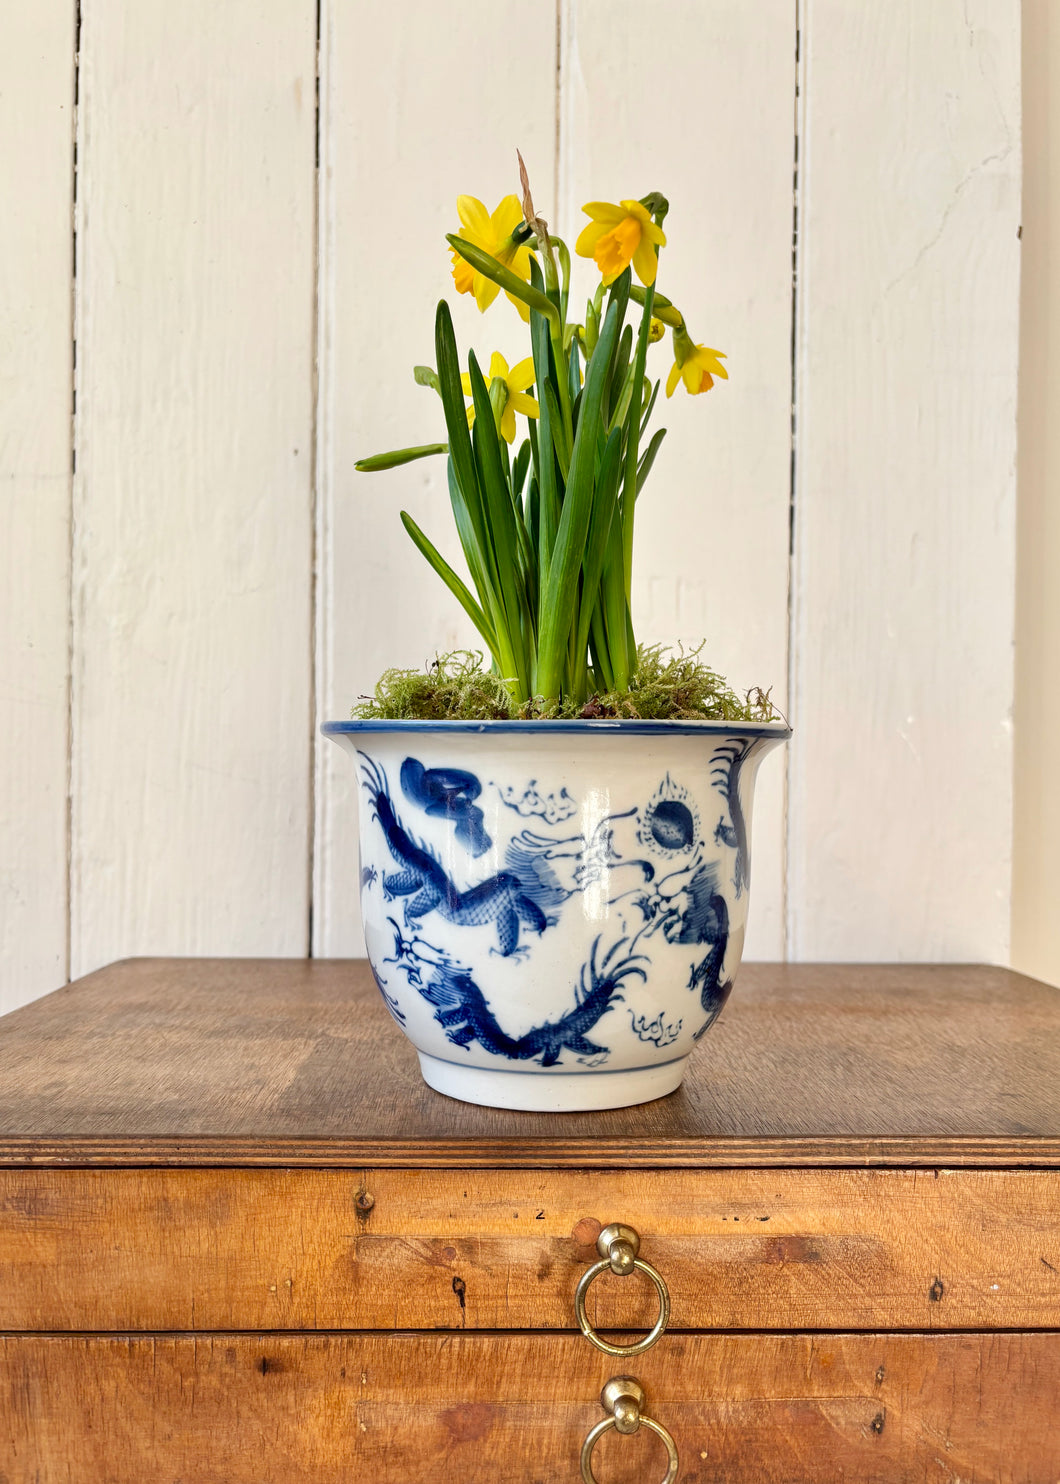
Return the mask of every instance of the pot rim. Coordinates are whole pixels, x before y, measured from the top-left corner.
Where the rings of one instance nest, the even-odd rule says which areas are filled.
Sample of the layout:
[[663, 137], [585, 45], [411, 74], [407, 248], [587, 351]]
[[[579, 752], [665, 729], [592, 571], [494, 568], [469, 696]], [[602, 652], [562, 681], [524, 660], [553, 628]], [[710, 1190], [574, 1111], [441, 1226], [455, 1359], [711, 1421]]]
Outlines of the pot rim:
[[486, 734], [517, 733], [557, 734], [610, 732], [633, 736], [689, 735], [767, 738], [784, 741], [792, 736], [792, 728], [785, 721], [749, 722], [714, 720], [654, 720], [634, 718], [588, 718], [584, 719], [485, 720], [351, 719], [324, 721], [320, 727], [321, 734], [332, 737], [355, 733], [473, 733]]

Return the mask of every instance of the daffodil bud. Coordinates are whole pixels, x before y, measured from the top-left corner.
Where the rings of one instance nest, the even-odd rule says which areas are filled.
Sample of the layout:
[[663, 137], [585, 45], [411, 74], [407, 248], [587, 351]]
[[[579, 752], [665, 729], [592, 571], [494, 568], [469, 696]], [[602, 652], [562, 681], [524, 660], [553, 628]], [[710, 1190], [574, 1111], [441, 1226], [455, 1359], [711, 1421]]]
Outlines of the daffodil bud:
[[662, 339], [665, 334], [665, 327], [660, 319], [653, 317], [650, 322], [649, 331], [649, 342], [655, 343]]
[[589, 301], [587, 307], [585, 329], [585, 340], [587, 357], [592, 355], [598, 341], [600, 328], [600, 319], [599, 308], [593, 301]]
[[439, 379], [433, 368], [417, 364], [414, 368], [414, 379], [417, 385], [429, 387], [441, 394], [441, 387]]
[[656, 224], [660, 226], [668, 213], [669, 205], [667, 198], [658, 192], [651, 192], [645, 197], [640, 199], [640, 202], [652, 216]]
[[499, 430], [501, 426], [503, 415], [509, 399], [509, 389], [505, 378], [494, 375], [490, 380], [488, 389], [491, 405], [493, 409], [495, 421]]

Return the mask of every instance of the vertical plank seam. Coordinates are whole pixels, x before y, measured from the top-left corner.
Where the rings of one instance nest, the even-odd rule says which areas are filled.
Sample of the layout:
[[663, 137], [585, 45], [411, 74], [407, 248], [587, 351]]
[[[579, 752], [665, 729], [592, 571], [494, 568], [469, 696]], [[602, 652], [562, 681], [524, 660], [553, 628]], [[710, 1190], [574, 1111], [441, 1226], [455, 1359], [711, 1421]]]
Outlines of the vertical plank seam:
[[310, 418], [309, 554], [310, 564], [309, 584], [307, 790], [306, 885], [306, 958], [313, 958], [315, 864], [317, 827], [316, 814], [316, 719], [318, 688], [317, 662], [318, 592], [317, 482], [318, 476], [320, 269], [320, 192], [321, 48], [322, 0], [315, 0], [314, 86], [313, 233], [313, 288], [310, 332], [312, 344]]
[[554, 130], [553, 153], [553, 191], [554, 195], [553, 212], [554, 229], [559, 235], [559, 195], [563, 72], [563, 0], [555, 0], [555, 42], [554, 111], [553, 126]]
[[[332, 121], [330, 51], [333, 44], [334, 23], [329, 0], [318, 0], [316, 161], [315, 332], [313, 523], [314, 527], [313, 706], [331, 701], [331, 612], [334, 599], [330, 560], [331, 520], [330, 502], [331, 436], [330, 398], [332, 394], [331, 333], [330, 317], [335, 303], [330, 281], [333, 272], [330, 128]], [[311, 736], [311, 764], [314, 776], [311, 857], [309, 957], [313, 957], [328, 941], [328, 861], [330, 845], [330, 769], [324, 740], [318, 733], [314, 713]]]
[[1000, 955], [995, 961], [1007, 967], [1013, 964], [1013, 912], [1015, 881], [1016, 779], [1016, 730], [1017, 716], [1016, 655], [1018, 651], [1017, 615], [1019, 610], [1019, 501], [1020, 497], [1019, 466], [1020, 439], [1019, 433], [1020, 339], [1024, 257], [1022, 249], [1023, 218], [1025, 193], [1024, 152], [1025, 126], [1023, 43], [1026, 18], [1022, 1], [1015, 9], [1017, 40], [1016, 71], [1018, 93], [1015, 126], [1019, 186], [1018, 201], [1015, 313], [1017, 330], [1012, 483], [1012, 512], [1011, 529], [1012, 551], [1012, 588], [1008, 622], [1012, 643], [1012, 656], [1007, 714], [1009, 775], [1008, 794], [1009, 827], [1006, 884], [1009, 911], [1003, 920], [1005, 943]]
[[71, 357], [70, 408], [70, 483], [68, 501], [67, 539], [66, 757], [64, 921], [63, 972], [66, 983], [71, 981], [73, 954], [73, 788], [75, 623], [75, 485], [77, 480], [78, 420], [78, 340], [79, 306], [78, 254], [80, 90], [81, 2], [75, 0], [74, 32], [71, 181], [71, 267], [70, 312]]
[[[798, 514], [798, 431], [800, 404], [799, 356], [801, 335], [800, 272], [803, 260], [800, 209], [805, 177], [806, 69], [809, 0], [794, 0], [795, 37], [791, 297], [791, 432], [787, 630], [787, 701], [789, 718], [797, 718], [798, 624], [799, 617], [797, 544]], [[793, 805], [796, 783], [794, 772], [797, 734], [788, 746], [783, 787], [783, 823], [781, 891], [785, 962], [791, 961], [798, 955], [793, 907], [794, 893], [789, 879], [793, 868]]]
[[[1046, 426], [1031, 389], [1036, 382], [1049, 388], [1049, 345], [1045, 333], [1031, 330], [1034, 319], [1044, 328], [1050, 321], [1048, 302], [1040, 297], [1051, 288], [1048, 271], [1050, 241], [1048, 165], [1050, 143], [1049, 84], [1056, 47], [1048, 4], [1035, 4], [1020, 11], [1020, 79], [1022, 179], [1019, 228], [1020, 261], [1017, 432], [1014, 645], [1011, 766], [1012, 813], [1008, 961], [1013, 968], [1060, 985], [1060, 948], [1055, 964], [1050, 960], [1047, 911], [1050, 879], [1048, 793], [1039, 798], [1038, 786], [1043, 777], [1032, 752], [1028, 757], [1032, 728], [1050, 715], [1032, 702], [1036, 654], [1044, 656], [1041, 674], [1048, 674], [1048, 610], [1045, 606], [1049, 529], [1043, 514], [1048, 498], [1048, 446]], [[1032, 557], [1032, 537], [1042, 533], [1047, 544]], [[1028, 244], [1022, 247], [1024, 224], [1031, 229]], [[1033, 809], [1023, 802], [1032, 798]]]
[[569, 237], [573, 216], [573, 208], [566, 196], [571, 187], [572, 173], [570, 167], [569, 152], [572, 147], [571, 98], [571, 83], [570, 70], [572, 37], [576, 20], [573, 13], [576, 0], [556, 0], [556, 103], [555, 122], [554, 193], [555, 229], [561, 237]]

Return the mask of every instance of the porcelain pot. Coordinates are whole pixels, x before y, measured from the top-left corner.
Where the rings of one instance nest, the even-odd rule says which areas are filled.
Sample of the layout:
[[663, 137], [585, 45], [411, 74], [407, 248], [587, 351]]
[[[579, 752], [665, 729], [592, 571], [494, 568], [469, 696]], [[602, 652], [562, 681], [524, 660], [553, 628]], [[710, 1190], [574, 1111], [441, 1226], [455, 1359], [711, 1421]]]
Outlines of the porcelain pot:
[[352, 755], [360, 783], [360, 894], [366, 944], [375, 979], [391, 1014], [415, 1046], [426, 1083], [450, 1097], [497, 1107], [542, 1111], [605, 1109], [649, 1101], [679, 1087], [688, 1057], [726, 1003], [741, 958], [748, 909], [751, 813], [755, 777], [763, 755], [791, 735], [784, 724], [592, 720], [563, 722], [329, 721], [322, 730]]

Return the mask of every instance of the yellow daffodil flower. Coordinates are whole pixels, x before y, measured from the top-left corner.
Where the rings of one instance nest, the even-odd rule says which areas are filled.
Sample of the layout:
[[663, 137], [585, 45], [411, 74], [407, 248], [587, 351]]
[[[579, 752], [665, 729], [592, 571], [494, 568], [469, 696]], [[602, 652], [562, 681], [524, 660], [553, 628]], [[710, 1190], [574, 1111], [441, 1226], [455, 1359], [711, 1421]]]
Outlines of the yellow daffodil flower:
[[[506, 359], [499, 352], [494, 352], [491, 357], [489, 372], [489, 382], [496, 380], [503, 382], [506, 389], [506, 398], [500, 419], [500, 432], [509, 444], [513, 443], [516, 431], [515, 414], [521, 413], [529, 418], [539, 417], [539, 405], [535, 399], [525, 394], [527, 389], [535, 380], [533, 357], [528, 357], [509, 369]], [[461, 376], [461, 384], [465, 395], [471, 398], [472, 394], [470, 375], [466, 373]], [[473, 426], [475, 418], [475, 409], [473, 405], [467, 409], [469, 427]]]
[[683, 326], [673, 332], [675, 361], [667, 379], [666, 394], [668, 398], [672, 396], [679, 380], [683, 380], [689, 394], [694, 395], [709, 391], [713, 387], [715, 375], [728, 380], [728, 373], [721, 363], [724, 353], [692, 342]]
[[[514, 232], [523, 220], [523, 211], [516, 196], [511, 194], [503, 198], [492, 215], [479, 199], [463, 194], [456, 199], [461, 225], [458, 235], [488, 253], [526, 282], [530, 280], [530, 248], [515, 242]], [[476, 270], [452, 249], [452, 274], [457, 293], [473, 293], [481, 313], [486, 311], [499, 292], [499, 286]], [[529, 320], [529, 307], [508, 293], [525, 322]]]
[[582, 209], [591, 219], [577, 239], [575, 250], [578, 255], [594, 259], [602, 274], [605, 287], [613, 282], [631, 262], [638, 277], [645, 286], [653, 285], [658, 267], [656, 247], [665, 245], [666, 239], [662, 229], [655, 225], [648, 210], [637, 200], [623, 200], [618, 205], [602, 202], [588, 202]]

